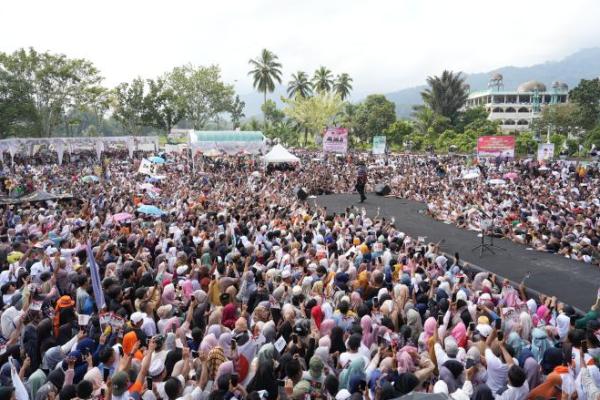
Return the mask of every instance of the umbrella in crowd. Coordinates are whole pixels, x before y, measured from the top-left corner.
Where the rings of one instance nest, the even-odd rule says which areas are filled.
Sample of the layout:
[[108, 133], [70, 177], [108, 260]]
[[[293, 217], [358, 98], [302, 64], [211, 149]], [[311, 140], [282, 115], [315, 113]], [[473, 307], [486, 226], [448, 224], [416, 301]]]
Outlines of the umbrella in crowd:
[[132, 214], [123, 212], [124, 213], [119, 213], [112, 216], [113, 221], [116, 222], [122, 222], [128, 220], [129, 220], [134, 217], [133, 216]]
[[154, 156], [147, 159], [153, 163], [158, 164], [163, 164], [167, 161], [165, 159], [157, 156]]
[[509, 173], [505, 173], [503, 176], [504, 179], [514, 180], [518, 178], [518, 174], [515, 172], [507, 172]]
[[84, 176], [81, 180], [86, 183], [99, 182], [100, 180], [101, 179], [97, 176], [93, 175], [86, 175], [88, 176]]
[[157, 216], [161, 216], [165, 214], [165, 212], [159, 208], [155, 206], [151, 205], [142, 205], [137, 208], [137, 212], [143, 213], [149, 215]]

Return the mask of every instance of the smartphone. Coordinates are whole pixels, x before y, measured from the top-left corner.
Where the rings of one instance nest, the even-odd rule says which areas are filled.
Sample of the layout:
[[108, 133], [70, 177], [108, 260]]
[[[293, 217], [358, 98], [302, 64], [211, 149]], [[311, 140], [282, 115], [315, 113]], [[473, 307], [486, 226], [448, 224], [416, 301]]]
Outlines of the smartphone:
[[378, 302], [379, 304], [378, 297], [374, 297], [372, 301], [373, 302], [373, 306], [376, 307], [378, 307]]
[[195, 296], [191, 295], [193, 296], [190, 296], [190, 300], [193, 301], [195, 301]]
[[153, 388], [153, 378], [151, 376], [147, 376], [146, 379], [147, 390], [152, 390]]
[[193, 358], [197, 358], [199, 356], [199, 352], [195, 350], [193, 350], [192, 349], [191, 354]]
[[231, 375], [230, 382], [233, 387], [236, 387], [238, 385], [239, 381], [239, 377], [237, 373], [235, 373]]
[[298, 340], [298, 336], [296, 334], [292, 334], [291, 337], [293, 343], [297, 343]]
[[503, 338], [504, 334], [503, 331], [498, 331], [497, 333], [497, 337], [498, 341], [502, 341], [504, 337]]
[[469, 329], [472, 333], [475, 329], [475, 325], [476, 326], [474, 322], [470, 322], [469, 325]]
[[583, 353], [587, 353], [588, 349], [588, 344], [587, 340], [582, 340], [581, 343], [581, 352]]
[[444, 321], [444, 315], [438, 315], [438, 325], [443, 325]]
[[108, 379], [110, 374], [110, 369], [108, 368], [103, 368], [103, 378], [104, 382], [107, 382]]
[[231, 350], [235, 350], [237, 345], [237, 343], [235, 339], [231, 339]]
[[495, 320], [495, 326], [497, 330], [500, 330], [501, 328], [502, 322], [503, 321], [499, 318]]

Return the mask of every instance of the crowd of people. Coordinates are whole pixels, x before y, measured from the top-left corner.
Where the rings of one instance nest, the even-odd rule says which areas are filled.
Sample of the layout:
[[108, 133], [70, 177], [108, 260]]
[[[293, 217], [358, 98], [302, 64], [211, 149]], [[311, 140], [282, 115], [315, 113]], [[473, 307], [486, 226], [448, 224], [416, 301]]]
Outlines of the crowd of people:
[[[524, 287], [515, 287], [487, 272], [474, 273], [457, 255], [448, 258], [435, 243], [426, 244], [402, 232], [402, 224], [351, 206], [337, 215], [296, 197], [295, 188], [304, 187], [311, 193], [353, 191], [359, 155], [323, 161], [306, 152], [298, 168], [267, 169], [252, 157], [201, 158], [193, 165], [183, 156], [169, 156], [155, 177], [138, 174], [139, 155], [133, 160], [120, 153], [106, 151], [101, 162], [90, 152], [59, 166], [43, 156], [19, 159], [2, 170], [11, 187], [26, 184], [49, 193], [72, 193], [75, 199], [3, 206], [0, 210], [0, 335], [0, 399], [92, 399], [212, 399], [390, 399], [404, 396], [461, 399], [600, 399], [600, 299], [591, 299], [592, 306], [584, 316], [552, 297], [529, 298]], [[367, 187], [388, 178], [395, 195], [427, 202], [433, 216], [475, 223], [462, 205], [480, 201], [482, 208], [512, 200], [497, 218], [515, 214], [516, 225], [498, 224], [506, 233], [548, 231], [547, 243], [560, 234], [560, 246], [573, 233], [578, 244], [585, 236], [596, 247], [596, 172], [589, 171], [574, 182], [572, 172], [540, 179], [540, 167], [528, 162], [481, 167], [480, 172], [492, 178], [508, 171], [520, 171], [518, 184], [490, 188], [481, 180], [459, 180], [464, 164], [457, 160], [395, 157], [380, 165], [365, 157]], [[544, 199], [546, 208], [539, 208], [535, 197]], [[478, 196], [485, 188], [497, 194]]]

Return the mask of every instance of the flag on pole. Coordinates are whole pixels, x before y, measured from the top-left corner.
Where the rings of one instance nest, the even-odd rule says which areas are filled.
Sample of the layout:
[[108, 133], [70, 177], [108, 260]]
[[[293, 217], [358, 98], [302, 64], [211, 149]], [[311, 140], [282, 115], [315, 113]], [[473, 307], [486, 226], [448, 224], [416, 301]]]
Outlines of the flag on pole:
[[88, 259], [88, 264], [90, 269], [90, 273], [91, 277], [94, 296], [98, 311], [100, 310], [105, 306], [105, 302], [104, 295], [102, 291], [101, 280], [99, 272], [99, 269], [94, 257], [90, 241], [88, 240], [86, 247], [86, 251]]

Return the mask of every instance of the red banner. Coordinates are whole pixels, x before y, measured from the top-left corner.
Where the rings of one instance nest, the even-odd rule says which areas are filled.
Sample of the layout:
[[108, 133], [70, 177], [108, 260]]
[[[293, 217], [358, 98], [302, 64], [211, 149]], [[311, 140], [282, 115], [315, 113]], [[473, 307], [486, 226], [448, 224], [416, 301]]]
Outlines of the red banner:
[[482, 136], [478, 138], [477, 145], [477, 153], [478, 157], [497, 157], [497, 156], [514, 158], [515, 150], [515, 136]]

